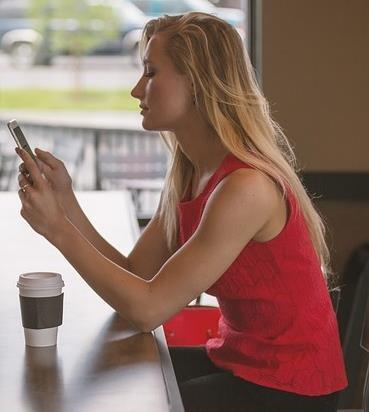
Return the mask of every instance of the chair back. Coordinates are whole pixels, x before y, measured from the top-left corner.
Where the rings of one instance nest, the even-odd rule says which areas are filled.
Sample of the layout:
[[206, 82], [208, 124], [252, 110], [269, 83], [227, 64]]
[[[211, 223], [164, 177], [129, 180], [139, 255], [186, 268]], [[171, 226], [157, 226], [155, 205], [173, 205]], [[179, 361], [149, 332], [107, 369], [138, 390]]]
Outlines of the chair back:
[[[340, 306], [338, 312], [339, 324], [341, 331], [346, 370], [349, 383], [348, 387], [340, 393], [338, 404], [339, 409], [357, 409], [362, 407], [364, 389], [366, 384], [365, 379], [369, 362], [368, 345], [368, 328], [366, 325], [368, 317], [366, 316], [369, 300], [369, 245], [364, 245], [355, 251], [351, 260], [351, 264], [347, 268], [355, 268], [357, 272], [353, 271], [345, 276], [344, 281], [348, 285], [342, 288]], [[354, 286], [347, 283], [349, 276], [355, 282]], [[341, 323], [342, 319], [346, 324]]]
[[218, 326], [220, 315], [220, 311], [218, 307], [198, 305], [194, 305], [186, 307], [163, 324], [164, 331], [168, 346], [204, 346], [207, 340], [210, 338], [219, 336], [218, 333]]

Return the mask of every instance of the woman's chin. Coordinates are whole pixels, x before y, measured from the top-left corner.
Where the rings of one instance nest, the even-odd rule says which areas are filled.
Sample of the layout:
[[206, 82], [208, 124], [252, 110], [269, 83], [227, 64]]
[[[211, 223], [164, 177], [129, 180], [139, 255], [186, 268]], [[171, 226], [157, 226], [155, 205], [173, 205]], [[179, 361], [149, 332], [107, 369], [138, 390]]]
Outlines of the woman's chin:
[[142, 125], [143, 129], [150, 131], [159, 131], [163, 130], [159, 125], [152, 122], [144, 117], [142, 120]]
[[155, 130], [155, 129], [150, 122], [146, 121], [145, 120], [144, 118], [142, 121], [142, 125], [143, 129], [148, 130], [148, 131]]

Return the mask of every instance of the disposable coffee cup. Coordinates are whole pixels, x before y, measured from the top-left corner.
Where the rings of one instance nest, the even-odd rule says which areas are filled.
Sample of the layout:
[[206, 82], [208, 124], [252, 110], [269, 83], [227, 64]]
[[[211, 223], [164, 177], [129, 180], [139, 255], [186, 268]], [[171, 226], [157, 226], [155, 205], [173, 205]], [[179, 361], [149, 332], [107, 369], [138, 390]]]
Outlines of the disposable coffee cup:
[[49, 272], [34, 272], [30, 273], [21, 274], [17, 283], [19, 290], [20, 305], [26, 345], [36, 347], [53, 346], [57, 344], [57, 338], [58, 326], [62, 325], [63, 309], [63, 295], [62, 290], [64, 283], [60, 274]]

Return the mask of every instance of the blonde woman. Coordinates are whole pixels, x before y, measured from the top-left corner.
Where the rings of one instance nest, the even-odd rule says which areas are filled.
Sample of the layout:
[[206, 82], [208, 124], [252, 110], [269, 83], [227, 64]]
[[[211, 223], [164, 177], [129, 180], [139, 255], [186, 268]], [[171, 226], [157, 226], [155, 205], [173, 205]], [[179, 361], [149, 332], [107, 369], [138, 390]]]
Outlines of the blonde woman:
[[[282, 131], [270, 116], [267, 103], [255, 81], [251, 65], [240, 38], [232, 27], [216, 17], [201, 13], [190, 13], [180, 16], [166, 16], [151, 21], [146, 25], [142, 40], [144, 72], [131, 94], [140, 101], [144, 129], [160, 131], [172, 155], [158, 210], [129, 255], [124, 257], [98, 234], [80, 208], [73, 193], [70, 178], [62, 163], [48, 152], [36, 151], [45, 179], [25, 151], [17, 151], [22, 159], [19, 194], [22, 204], [21, 214], [35, 230], [55, 245], [93, 289], [119, 313], [143, 331], [148, 332], [164, 322], [204, 291], [217, 297], [221, 312], [219, 328], [220, 337], [208, 341], [205, 349], [172, 349], [171, 354], [186, 411], [335, 411], [337, 395], [347, 384], [336, 320], [327, 289], [328, 253], [324, 238], [324, 227], [295, 172], [294, 155]], [[33, 185], [24, 177], [26, 170], [31, 175]]]

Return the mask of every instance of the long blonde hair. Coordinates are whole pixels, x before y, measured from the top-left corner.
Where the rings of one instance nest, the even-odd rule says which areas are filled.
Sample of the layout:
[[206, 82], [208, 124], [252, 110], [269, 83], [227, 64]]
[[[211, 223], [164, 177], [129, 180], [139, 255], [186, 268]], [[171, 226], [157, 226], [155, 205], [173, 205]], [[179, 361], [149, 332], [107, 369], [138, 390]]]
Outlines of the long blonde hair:
[[[325, 227], [297, 175], [295, 155], [286, 137], [278, 124], [272, 119], [267, 101], [258, 86], [251, 63], [242, 41], [236, 30], [226, 22], [212, 15], [198, 12], [191, 12], [183, 15], [165, 16], [149, 21], [144, 29], [140, 45], [141, 57], [149, 40], [156, 33], [165, 32], [167, 43], [167, 51], [179, 72], [187, 76], [193, 84], [197, 108], [206, 120], [213, 128], [224, 147], [239, 159], [267, 175], [279, 185], [285, 196], [287, 187], [293, 192], [305, 219], [316, 252], [320, 259], [324, 275], [327, 276], [329, 265], [329, 252], [325, 240]], [[169, 248], [174, 251], [177, 243], [178, 227], [177, 206], [183, 197], [192, 175], [193, 167], [191, 163], [181, 150], [173, 132], [160, 132], [172, 155], [165, 181], [159, 208], [159, 215], [163, 220]]]

